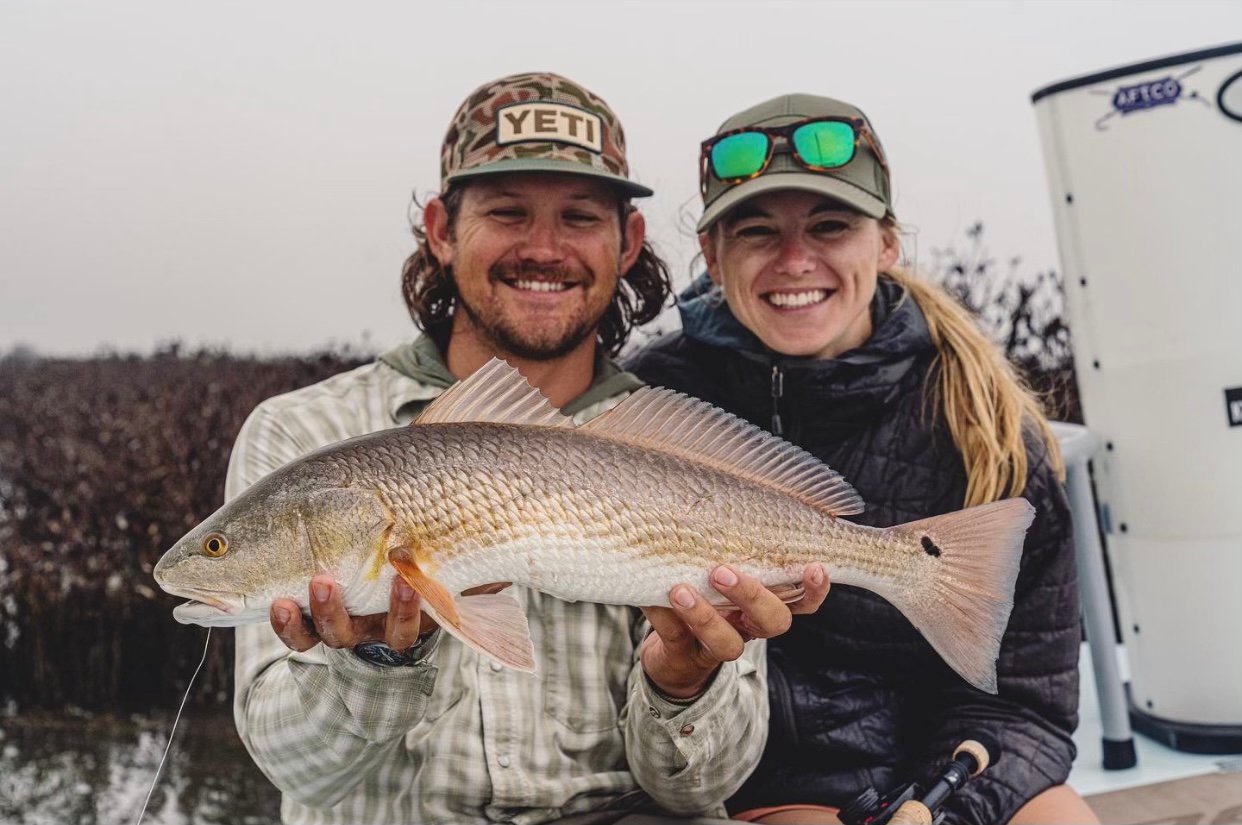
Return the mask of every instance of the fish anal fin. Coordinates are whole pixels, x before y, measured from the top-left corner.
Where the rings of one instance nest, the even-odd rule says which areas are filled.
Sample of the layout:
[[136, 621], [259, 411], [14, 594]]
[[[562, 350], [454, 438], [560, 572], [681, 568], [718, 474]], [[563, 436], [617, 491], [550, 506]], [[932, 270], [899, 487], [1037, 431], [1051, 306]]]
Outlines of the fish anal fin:
[[[769, 585], [767, 589], [779, 598], [783, 603], [788, 604], [799, 601], [805, 594], [805, 590], [799, 583]], [[708, 600], [720, 613], [730, 613], [740, 609], [734, 604], [726, 600]]]
[[635, 446], [657, 449], [780, 491], [832, 517], [860, 514], [865, 508], [861, 497], [841, 475], [804, 450], [706, 402], [663, 388], [644, 387], [636, 391], [611, 410], [582, 425], [579, 430]]
[[408, 547], [403, 545], [390, 549], [387, 554], [389, 562], [426, 604], [433, 608], [437, 617], [444, 622], [454, 625], [462, 623], [454, 595], [437, 581], [422, 570], [415, 559], [415, 553]]
[[468, 422], [481, 422], [553, 427], [572, 426], [572, 420], [557, 409], [510, 364], [498, 358], [493, 358], [481, 368], [437, 397], [411, 422], [411, 426]]
[[795, 583], [769, 586], [768, 589], [784, 603], [788, 604], [796, 602], [803, 598], [805, 594], [805, 589], [801, 584]]

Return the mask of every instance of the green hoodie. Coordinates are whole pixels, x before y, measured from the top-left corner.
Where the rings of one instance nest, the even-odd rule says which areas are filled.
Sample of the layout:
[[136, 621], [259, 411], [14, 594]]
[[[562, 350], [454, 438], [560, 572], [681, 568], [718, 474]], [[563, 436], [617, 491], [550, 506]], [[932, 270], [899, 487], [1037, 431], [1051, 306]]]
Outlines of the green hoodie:
[[[443, 356], [433, 339], [425, 334], [380, 356], [378, 360], [414, 381], [433, 386], [447, 388], [459, 380], [448, 370]], [[570, 402], [560, 411], [568, 416], [575, 416], [589, 410], [588, 418], [606, 409], [590, 410], [595, 406], [642, 387], [644, 383], [631, 373], [624, 371], [601, 351], [597, 349], [592, 385], [585, 392]], [[416, 401], [410, 403], [423, 404], [427, 401]]]

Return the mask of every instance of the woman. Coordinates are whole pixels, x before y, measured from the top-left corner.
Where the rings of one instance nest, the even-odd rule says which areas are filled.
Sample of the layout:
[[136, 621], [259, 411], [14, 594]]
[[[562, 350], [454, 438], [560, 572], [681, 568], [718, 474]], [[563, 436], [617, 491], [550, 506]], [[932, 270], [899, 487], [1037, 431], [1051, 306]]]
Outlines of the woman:
[[1001, 743], [1003, 757], [946, 803], [950, 823], [1097, 822], [1088, 807], [1065, 783], [1076, 751], [1070, 736], [1077, 722], [1079, 626], [1070, 521], [1059, 452], [1038, 405], [964, 311], [943, 290], [916, 280], [896, 266], [900, 252], [887, 166], [879, 140], [860, 109], [828, 98], [794, 94], [760, 104], [729, 119], [703, 146], [701, 179], [705, 210], [697, 229], [708, 272], [682, 296], [683, 331], [657, 341], [627, 365], [644, 380], [698, 396], [797, 443], [845, 475], [868, 505], [856, 522], [883, 527], [1021, 494], [1038, 512], [1027, 536], [1012, 614], [998, 662], [999, 694], [976, 691], [952, 672], [896, 609], [866, 591], [839, 585], [816, 615], [799, 616], [791, 632], [769, 643], [770, 736], [762, 764], [730, 804], [739, 817], [768, 822], [837, 822], [833, 811], [870, 786], [882, 794], [907, 781], [927, 782], [967, 735], [982, 730]]

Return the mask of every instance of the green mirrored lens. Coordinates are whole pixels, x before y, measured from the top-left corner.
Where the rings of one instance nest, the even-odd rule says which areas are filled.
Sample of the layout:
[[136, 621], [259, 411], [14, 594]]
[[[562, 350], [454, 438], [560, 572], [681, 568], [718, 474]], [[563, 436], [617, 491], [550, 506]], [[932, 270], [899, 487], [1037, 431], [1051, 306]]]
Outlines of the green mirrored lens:
[[823, 121], [804, 125], [794, 131], [792, 137], [795, 149], [804, 162], [813, 166], [830, 168], [844, 165], [853, 157], [855, 149], [855, 135], [853, 127], [849, 123], [833, 121]]
[[770, 139], [762, 133], [748, 132], [725, 137], [712, 146], [711, 153], [712, 168], [717, 178], [724, 180], [755, 175], [763, 166]]

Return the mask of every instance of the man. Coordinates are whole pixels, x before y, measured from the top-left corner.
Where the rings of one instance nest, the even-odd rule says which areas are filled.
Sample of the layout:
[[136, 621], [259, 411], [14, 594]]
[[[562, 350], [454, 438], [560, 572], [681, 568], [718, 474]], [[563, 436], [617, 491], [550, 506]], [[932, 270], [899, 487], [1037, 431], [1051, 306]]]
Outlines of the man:
[[[621, 812], [651, 803], [682, 814], [716, 813], [756, 763], [765, 740], [767, 711], [762, 642], [746, 645], [744, 639], [773, 637], [789, 627], [792, 610], [753, 580], [723, 566], [712, 572], [714, 586], [740, 608], [727, 619], [684, 584], [671, 590], [669, 607], [643, 609], [564, 601], [516, 587], [532, 628], [538, 672], [533, 675], [502, 669], [438, 630], [406, 583], [395, 579], [388, 614], [352, 617], [343, 610], [339, 584], [323, 574], [310, 580], [311, 621], [304, 620], [293, 601], [277, 601], [270, 625], [238, 628], [235, 715], [241, 737], [263, 771], [284, 793], [282, 816], [287, 822], [544, 822], [606, 808]], [[424, 208], [419, 248], [406, 264], [403, 292], [425, 335], [363, 367], [261, 404], [245, 423], [231, 459], [226, 494], [234, 496], [270, 471], [323, 444], [406, 422], [443, 390], [498, 355], [513, 364], [556, 405], [581, 421], [610, 407], [640, 383], [610, 362], [634, 323], [651, 319], [669, 294], [667, 272], [644, 242], [644, 221], [628, 200], [651, 192], [629, 180], [622, 128], [600, 98], [556, 74], [522, 74], [489, 83], [466, 98], [442, 146], [442, 192]], [[805, 597], [792, 611], [813, 612], [829, 589], [821, 566], [807, 571]]]

